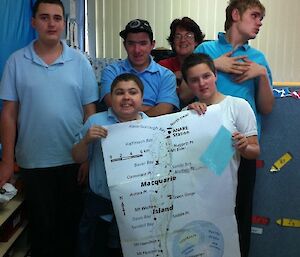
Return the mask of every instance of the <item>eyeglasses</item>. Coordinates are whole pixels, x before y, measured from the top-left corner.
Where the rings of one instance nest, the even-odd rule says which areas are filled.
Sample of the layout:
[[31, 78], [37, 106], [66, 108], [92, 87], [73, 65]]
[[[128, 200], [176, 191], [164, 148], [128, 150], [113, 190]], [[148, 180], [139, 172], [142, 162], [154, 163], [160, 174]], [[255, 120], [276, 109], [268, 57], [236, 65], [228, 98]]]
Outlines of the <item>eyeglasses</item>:
[[174, 39], [174, 41], [179, 41], [183, 39], [190, 41], [194, 40], [194, 34], [192, 33], [186, 33], [185, 35], [179, 34], [175, 34]]

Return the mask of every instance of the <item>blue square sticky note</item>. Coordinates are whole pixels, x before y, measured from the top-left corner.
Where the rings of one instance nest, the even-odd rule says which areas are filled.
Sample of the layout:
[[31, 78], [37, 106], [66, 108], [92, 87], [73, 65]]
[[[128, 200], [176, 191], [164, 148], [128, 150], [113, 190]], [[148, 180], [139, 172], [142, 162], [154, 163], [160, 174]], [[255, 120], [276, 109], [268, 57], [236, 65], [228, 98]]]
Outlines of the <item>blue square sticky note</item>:
[[232, 135], [230, 131], [228, 130], [223, 126], [221, 126], [216, 135], [211, 142], [208, 147], [200, 157], [200, 161], [212, 171], [217, 175], [221, 175], [225, 169], [232, 157], [235, 151], [234, 147], [232, 145]]

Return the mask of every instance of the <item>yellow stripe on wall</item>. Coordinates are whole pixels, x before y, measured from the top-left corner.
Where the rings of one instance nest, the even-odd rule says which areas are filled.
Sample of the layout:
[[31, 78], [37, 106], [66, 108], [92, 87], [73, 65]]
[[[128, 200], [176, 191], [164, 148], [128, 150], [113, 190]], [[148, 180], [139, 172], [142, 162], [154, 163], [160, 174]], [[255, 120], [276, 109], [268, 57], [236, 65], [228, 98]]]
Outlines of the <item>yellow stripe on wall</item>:
[[273, 86], [285, 86], [292, 87], [290, 86], [300, 87], [300, 82], [273, 82]]

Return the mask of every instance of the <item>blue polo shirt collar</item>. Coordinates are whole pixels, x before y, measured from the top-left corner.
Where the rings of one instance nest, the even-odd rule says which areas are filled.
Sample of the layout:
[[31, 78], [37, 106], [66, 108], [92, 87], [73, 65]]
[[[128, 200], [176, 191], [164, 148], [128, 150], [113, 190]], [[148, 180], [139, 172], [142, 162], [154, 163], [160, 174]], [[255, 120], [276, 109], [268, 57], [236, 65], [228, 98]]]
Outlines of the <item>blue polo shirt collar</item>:
[[[145, 71], [152, 73], [158, 72], [159, 71], [157, 65], [154, 64], [156, 64], [155, 61], [154, 61], [152, 56], [149, 56], [150, 60], [150, 63], [147, 68], [143, 71], [141, 72], [147, 72]], [[135, 71], [133, 72], [137, 73], [142, 73], [138, 71], [131, 65], [131, 64], [128, 58], [126, 58], [124, 63], [123, 63], [125, 70]]]
[[107, 114], [108, 119], [114, 123], [118, 123], [120, 122], [117, 117], [115, 113], [113, 111], [111, 107], [109, 109], [108, 107]]
[[[220, 43], [226, 45], [226, 44], [230, 44], [227, 40], [225, 36], [225, 33], [223, 32], [219, 32], [218, 34], [218, 38]], [[250, 47], [248, 43], [248, 40], [246, 43], [239, 47], [243, 48], [246, 52]]]
[[49, 65], [46, 64], [36, 53], [34, 49], [34, 42], [37, 40], [33, 40], [29, 45], [29, 46], [25, 48], [24, 53], [25, 58], [32, 60], [34, 62], [39, 65], [47, 67], [58, 64], [63, 64], [67, 61], [73, 60], [72, 59], [72, 54], [71, 50], [64, 41], [61, 41], [61, 43], [63, 47], [63, 51], [61, 55], [53, 64]]

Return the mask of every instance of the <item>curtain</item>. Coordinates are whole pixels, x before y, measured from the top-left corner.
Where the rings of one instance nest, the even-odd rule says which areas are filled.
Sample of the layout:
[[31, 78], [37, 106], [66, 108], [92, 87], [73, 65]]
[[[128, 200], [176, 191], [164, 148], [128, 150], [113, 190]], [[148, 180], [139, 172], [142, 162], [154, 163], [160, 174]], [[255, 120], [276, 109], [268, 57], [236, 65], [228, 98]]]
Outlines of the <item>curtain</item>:
[[84, 36], [85, 24], [84, 18], [85, 12], [85, 4], [84, 0], [77, 0], [76, 3], [76, 20], [78, 27], [78, 40], [79, 48], [83, 51], [85, 51], [84, 43], [84, 39], [85, 35]]
[[34, 0], [0, 0], [0, 16], [2, 20], [2, 23], [0, 27], [0, 43], [1, 47], [0, 56], [0, 78], [2, 75], [3, 69], [6, 61], [10, 54], [18, 49], [23, 47], [29, 43], [35, 36], [35, 32], [33, 30], [31, 26], [31, 10]]
[[[1, 48], [0, 53], [0, 77], [1, 79], [4, 66], [6, 61], [10, 55], [10, 54], [26, 45], [35, 37], [35, 33], [31, 26], [31, 10], [33, 3], [34, 5], [35, 0], [0, 0], [0, 16], [2, 20], [2, 23], [0, 27], [0, 44]], [[2, 108], [2, 101], [0, 101], [0, 111]]]

